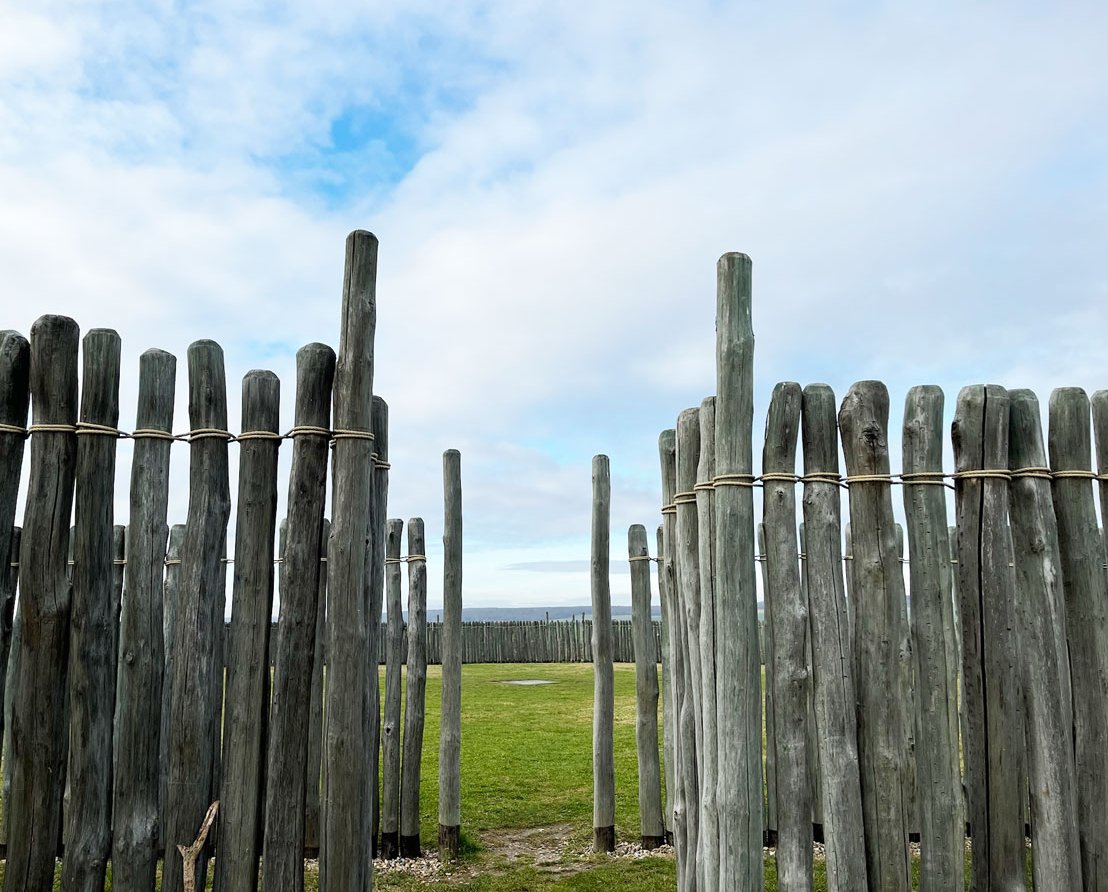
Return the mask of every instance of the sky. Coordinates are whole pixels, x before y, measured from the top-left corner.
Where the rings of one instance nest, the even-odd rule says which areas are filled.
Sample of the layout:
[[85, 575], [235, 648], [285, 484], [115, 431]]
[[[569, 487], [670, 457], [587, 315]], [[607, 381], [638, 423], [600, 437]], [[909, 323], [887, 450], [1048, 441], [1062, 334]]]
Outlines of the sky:
[[[1054, 386], [1108, 387], [1103, 356], [1108, 320], [1108, 62], [1108, 6], [1102, 3], [606, 3], [442, 2], [0, 2], [0, 326], [27, 333], [39, 314], [61, 313], [123, 337], [122, 428], [133, 428], [139, 354], [157, 346], [179, 357], [176, 430], [187, 430], [185, 355], [190, 341], [211, 337], [225, 349], [232, 431], [238, 431], [240, 379], [249, 368], [270, 368], [282, 378], [282, 425], [291, 426], [296, 349], [313, 340], [337, 345], [345, 234], [367, 228], [380, 238], [374, 389], [390, 403], [389, 516], [426, 518], [431, 607], [441, 604], [442, 451], [461, 449], [465, 514], [464, 602], [471, 606], [587, 604], [592, 455], [612, 458], [612, 602], [629, 603], [626, 527], [659, 523], [658, 433], [714, 389], [715, 260], [729, 250], [753, 257], [756, 466], [767, 402], [776, 381], [828, 382], [841, 400], [852, 381], [877, 377], [890, 387], [892, 467], [898, 471], [900, 408], [910, 385], [941, 384], [949, 422], [959, 387], [984, 382], [1035, 389], [1044, 404]], [[183, 523], [187, 509], [187, 447], [175, 447], [169, 519]], [[129, 445], [121, 443], [117, 519], [125, 519]], [[283, 513], [290, 448], [284, 448], [279, 490]]]

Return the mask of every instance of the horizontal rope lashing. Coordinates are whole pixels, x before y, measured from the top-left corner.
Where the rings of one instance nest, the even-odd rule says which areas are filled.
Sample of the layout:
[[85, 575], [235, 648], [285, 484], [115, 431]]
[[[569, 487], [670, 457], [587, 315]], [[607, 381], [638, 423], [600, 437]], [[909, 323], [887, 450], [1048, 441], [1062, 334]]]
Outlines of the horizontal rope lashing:
[[259, 431], [249, 431], [241, 433], [234, 438], [236, 441], [259, 440], [268, 440], [280, 442], [285, 438], [282, 435], [276, 432], [257, 430]]
[[715, 485], [711, 481], [707, 482], [699, 482], [694, 485], [694, 492], [706, 491], [710, 492], [715, 489]]
[[632, 562], [639, 561], [650, 561], [654, 559], [648, 555], [641, 555], [637, 556], [629, 556], [628, 560]]
[[761, 475], [760, 479], [763, 483], [768, 482], [795, 483], [800, 482], [800, 478], [794, 474], [772, 472], [770, 473]]
[[75, 425], [61, 424], [51, 424], [44, 423], [40, 424], [32, 424], [27, 430], [27, 434], [42, 433], [76, 433], [77, 429]]
[[660, 510], [661, 514], [666, 515], [672, 514], [676, 514], [676, 506], [673, 502], [663, 506]]
[[27, 428], [4, 423], [0, 423], [0, 433], [6, 433], [25, 437], [29, 434]]
[[120, 430], [113, 426], [96, 424], [89, 422], [78, 422], [76, 426], [76, 435], [91, 435], [110, 436], [116, 438], [125, 438], [129, 436], [126, 432]]
[[739, 486], [751, 488], [756, 485], [757, 479], [753, 474], [723, 474], [713, 477], [712, 482], [716, 487], [723, 486]]
[[387, 565], [398, 565], [402, 563], [402, 559], [398, 558], [386, 558], [383, 562]]
[[172, 442], [177, 440], [177, 437], [170, 432], [147, 428], [145, 429], [137, 429], [129, 435], [131, 439], [158, 439]]
[[687, 504], [695, 504], [696, 500], [696, 496], [694, 491], [687, 491], [676, 493], [673, 500], [673, 504], [677, 506]]
[[417, 561], [427, 561], [427, 556], [419, 554], [414, 555], [408, 555], [404, 560], [408, 562]]

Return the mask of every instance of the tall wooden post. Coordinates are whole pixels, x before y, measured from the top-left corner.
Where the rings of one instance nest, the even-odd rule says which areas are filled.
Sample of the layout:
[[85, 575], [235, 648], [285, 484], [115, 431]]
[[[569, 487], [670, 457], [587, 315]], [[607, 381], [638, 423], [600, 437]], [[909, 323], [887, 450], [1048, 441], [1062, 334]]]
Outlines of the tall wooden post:
[[[1057, 388], [1050, 397], [1048, 446], [1053, 479], [1052, 491], [1065, 592], [1069, 656], [1075, 708], [1073, 718], [1077, 797], [1077, 823], [1085, 890], [1108, 885], [1108, 768], [1105, 764], [1105, 751], [1108, 746], [1108, 576], [1105, 572], [1105, 551], [1097, 520], [1093, 496], [1090, 447], [1090, 403], [1084, 391], [1079, 388]], [[1024, 405], [1034, 399], [1031, 393], [1017, 390], [1012, 399]]]
[[421, 857], [419, 800], [422, 752], [425, 718], [425, 698], [427, 667], [427, 639], [426, 600], [427, 596], [426, 549], [423, 518], [414, 517], [408, 521], [408, 580], [409, 584], [407, 650], [407, 692], [405, 707], [400, 814], [400, 855], [405, 858]]
[[315, 625], [314, 656], [310, 685], [308, 722], [307, 764], [305, 780], [305, 799], [304, 832], [305, 849], [318, 852], [320, 825], [320, 801], [322, 774], [324, 675], [326, 652], [327, 551], [330, 531], [330, 521], [325, 518], [322, 523]]
[[907, 737], [902, 726], [903, 709], [897, 700], [898, 680], [902, 674], [899, 641], [900, 623], [899, 605], [906, 600], [892, 509], [887, 431], [889, 404], [887, 389], [880, 381], [864, 381], [851, 386], [838, 413], [847, 471], [851, 479], [850, 500], [853, 558], [850, 569], [853, 576], [854, 614], [854, 670], [859, 719], [859, 750], [869, 889], [893, 892], [910, 888], [906, 789], [905, 784]]
[[381, 828], [381, 792], [379, 785], [381, 746], [381, 708], [379, 667], [384, 650], [382, 639], [381, 619], [384, 602], [385, 562], [388, 480], [390, 465], [388, 461], [388, 406], [384, 399], [376, 395], [372, 399], [372, 423], [374, 436], [373, 469], [373, 491], [370, 514], [372, 534], [368, 555], [367, 630], [369, 648], [367, 669], [369, 682], [366, 688], [367, 699], [366, 708], [369, 719], [367, 738], [369, 771], [367, 795], [371, 811], [371, 851], [376, 858]]
[[[198, 432], [190, 442], [190, 497], [184, 541], [181, 550], [179, 592], [173, 645], [175, 652], [171, 689], [166, 816], [166, 849], [173, 853], [178, 845], [192, 845], [210, 804], [217, 739], [215, 731], [215, 679], [223, 667], [215, 661], [218, 653], [216, 637], [223, 633], [223, 618], [218, 606], [226, 570], [223, 559], [230, 508], [227, 431], [227, 406], [223, 352], [217, 343], [204, 340], [193, 343], [188, 349], [189, 407], [191, 429]], [[183, 884], [183, 866], [180, 858], [164, 858], [163, 888], [174, 889]], [[206, 874], [206, 854], [196, 858], [196, 876], [201, 884]]]
[[70, 795], [65, 817], [65, 855], [61, 880], [68, 890], [102, 890], [111, 846], [112, 758], [116, 684], [114, 653], [116, 623], [113, 602], [113, 517], [120, 374], [120, 337], [114, 330], [92, 329], [82, 341], [83, 372], [76, 470], [72, 622], [69, 659], [70, 716], [69, 761]]
[[[1038, 402], [1029, 390], [1009, 392], [1009, 466], [1016, 472], [1010, 488], [1010, 514], [1016, 569], [1021, 666], [1026, 710], [1029, 784], [1032, 815], [1033, 876], [1036, 889], [1081, 889], [1080, 841], [1077, 808], [1079, 796], [1075, 772], [1073, 740], [1073, 689], [1071, 681], [1066, 612], [1057, 522], [1051, 496]], [[1087, 423], [1083, 434], [1088, 443]]]
[[172, 687], [177, 657], [175, 640], [178, 617], [181, 553], [185, 532], [185, 524], [174, 524], [170, 528], [165, 559], [163, 595], [163, 631], [164, 653], [161, 713], [159, 728], [159, 814], [157, 851], [165, 850], [166, 814], [168, 798], [170, 721], [172, 707]]
[[461, 676], [462, 648], [461, 631], [462, 603], [462, 520], [461, 457], [457, 450], [451, 449], [444, 452], [444, 573], [442, 627], [442, 681], [439, 760], [439, 857], [444, 860], [457, 859], [460, 850], [461, 798]]
[[641, 842], [644, 849], [652, 849], [664, 843], [664, 826], [662, 821], [660, 769], [658, 755], [658, 680], [656, 655], [652, 631], [649, 556], [645, 527], [637, 524], [630, 527], [628, 534], [633, 619], [634, 653], [636, 668], [636, 741], [638, 761], [639, 803]]
[[394, 518], [387, 521], [386, 532], [385, 572], [387, 621], [385, 698], [382, 736], [381, 857], [388, 859], [396, 858], [399, 854], [400, 774], [401, 770], [401, 699], [402, 691], [401, 660], [404, 643], [403, 609], [401, 595], [401, 564], [400, 555], [404, 521]]
[[810, 889], [812, 866], [812, 795], [808, 753], [809, 672], [807, 663], [808, 605], [800, 584], [795, 491], [795, 461], [800, 422], [802, 392], [799, 385], [790, 382], [776, 385], [768, 410], [762, 466], [766, 557], [767, 603], [772, 603], [773, 673], [776, 738], [776, 773], [778, 800], [788, 805], [778, 815], [777, 869], [780, 890]]
[[812, 680], [816, 739], [824, 782], [819, 791], [823, 804], [828, 892], [849, 892], [868, 888], [866, 868], [858, 756], [853, 659], [843, 575], [838, 436], [834, 393], [826, 384], [812, 384], [804, 389], [802, 403], [802, 429], [804, 464], [803, 506], [808, 596], [812, 642]]
[[715, 530], [717, 713], [719, 745], [719, 772], [729, 780], [719, 786], [720, 888], [742, 892], [763, 888], [762, 828], [763, 806], [762, 789], [760, 668], [754, 550], [754, 524], [752, 478], [753, 375], [754, 339], [751, 324], [751, 260], [742, 253], [727, 253], [717, 263], [717, 357]]
[[912, 650], [916, 669], [915, 753], [918, 776], [921, 852], [921, 889], [938, 890], [956, 888], [963, 883], [965, 847], [963, 797], [960, 770], [957, 670], [952, 663], [953, 609], [948, 531], [943, 471], [943, 392], [936, 386], [912, 387], [906, 398], [903, 428], [903, 494], [909, 544], [910, 565]]
[[592, 605], [592, 637], [594, 684], [593, 734], [593, 830], [594, 850], [600, 852], [613, 851], [615, 846], [615, 796], [613, 732], [614, 728], [614, 671], [612, 661], [612, 631], [609, 570], [610, 516], [610, 472], [608, 456], [596, 455], [592, 463], [591, 585]]
[[59, 316], [43, 316], [33, 324], [30, 341], [30, 389], [32, 405], [31, 463], [20, 556], [20, 605], [21, 633], [16, 684], [12, 700], [12, 766], [5, 889], [48, 889], [52, 886], [64, 787], [66, 746], [64, 699], [70, 616], [70, 589], [66, 563], [69, 546], [69, 521], [73, 498], [77, 446], [74, 431], [78, 406], [78, 327], [73, 320]]
[[673, 689], [671, 683], [672, 661], [672, 648], [670, 637], [669, 598], [666, 587], [667, 581], [664, 565], [664, 527], [660, 523], [656, 529], [657, 567], [660, 613], [661, 686], [663, 738], [663, 765], [665, 784], [663, 819], [667, 844], [674, 845], [673, 821], [675, 774], [674, 723], [672, 719], [674, 710]]
[[963, 737], [964, 780], [967, 794], [967, 815], [973, 842], [971, 890], [1014, 889], [1023, 884], [1023, 808], [1017, 768], [1024, 742], [1021, 713], [1022, 690], [1017, 665], [1019, 650], [1015, 606], [1014, 554], [1009, 526], [1009, 398], [1004, 388], [991, 385], [964, 387], [959, 394], [952, 432], [956, 472], [957, 552], [963, 653], [962, 693], [967, 734]]
[[366, 657], [369, 648], [367, 608], [367, 545], [371, 543], [370, 506], [373, 488], [372, 398], [373, 349], [376, 315], [377, 238], [370, 233], [356, 230], [347, 237], [340, 345], [335, 375], [332, 522], [328, 553], [329, 569], [328, 633], [329, 659], [325, 696], [324, 785], [321, 809], [320, 889], [324, 892], [368, 892], [372, 881], [370, 800], [367, 794], [375, 786], [367, 756], [367, 728], [371, 718], [367, 713], [369, 675]]
[[271, 371], [251, 370], [242, 381], [242, 416], [231, 628], [227, 657], [227, 686], [218, 841], [214, 888], [220, 892], [258, 892], [258, 866], [264, 830], [265, 749], [270, 711], [270, 634], [274, 589], [274, 542], [276, 525], [280, 382]]

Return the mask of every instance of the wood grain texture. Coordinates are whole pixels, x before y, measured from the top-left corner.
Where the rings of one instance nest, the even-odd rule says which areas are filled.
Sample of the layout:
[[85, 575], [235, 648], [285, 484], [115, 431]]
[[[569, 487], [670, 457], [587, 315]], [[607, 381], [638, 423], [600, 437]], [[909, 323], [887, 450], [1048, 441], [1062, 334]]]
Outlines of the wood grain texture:
[[185, 524], [176, 524], [170, 527], [164, 571], [163, 602], [163, 628], [164, 656], [161, 713], [159, 731], [159, 795], [158, 850], [163, 852], [165, 844], [166, 821], [165, 817], [168, 792], [168, 781], [170, 726], [173, 674], [177, 658], [174, 643], [178, 619], [181, 550], [184, 540]]
[[[763, 888], [762, 829], [761, 701], [754, 549], [753, 489], [745, 486], [718, 486], [714, 497], [717, 622], [717, 719], [719, 739], [719, 771], [729, 779], [719, 787], [720, 888], [742, 892]], [[716, 475], [752, 474], [753, 376], [754, 337], [751, 325], [751, 260], [742, 253], [727, 253], [717, 263], [716, 355], [717, 359], [716, 416]]]
[[[1108, 748], [1108, 577], [1105, 572], [1105, 550], [1097, 522], [1092, 480], [1080, 477], [1060, 477], [1058, 473], [1091, 471], [1091, 422], [1089, 401], [1083, 389], [1070, 387], [1054, 389], [1050, 399], [1048, 445], [1051, 469], [1056, 473], [1051, 489], [1057, 526], [1067, 620], [1066, 626], [1072, 683], [1074, 743], [1077, 795], [1077, 818], [1084, 889], [1108, 889], [1108, 767], [1105, 763], [1105, 752]], [[1034, 395], [1018, 390], [1012, 398], [1025, 405]]]
[[660, 617], [660, 646], [661, 678], [660, 691], [662, 703], [664, 795], [663, 818], [667, 843], [673, 845], [673, 800], [675, 783], [674, 774], [675, 751], [674, 746], [673, 695], [670, 687], [672, 656], [669, 627], [669, 598], [666, 588], [667, 581], [664, 566], [664, 526], [660, 523], [656, 530], [656, 539]]
[[388, 406], [384, 399], [376, 395], [372, 399], [372, 420], [374, 436], [374, 468], [371, 513], [371, 541], [368, 553], [367, 634], [369, 643], [367, 672], [370, 682], [366, 688], [367, 699], [366, 710], [371, 719], [367, 729], [368, 758], [370, 767], [367, 794], [371, 810], [371, 849], [376, 858], [381, 827], [381, 792], [379, 784], [382, 737], [380, 689], [377, 668], [384, 653], [380, 630], [384, 598], [388, 476], [388, 417]]
[[[423, 741], [425, 721], [425, 702], [427, 667], [427, 631], [426, 612], [427, 590], [427, 568], [425, 559], [412, 560], [409, 556], [408, 564], [407, 688], [405, 707], [400, 812], [400, 855], [406, 858], [419, 857], [421, 853], [419, 800]], [[408, 555], [426, 555], [426, 545], [423, 518], [415, 517], [408, 520]]]
[[[12, 762], [5, 889], [33, 891], [52, 888], [64, 788], [66, 744], [64, 698], [69, 641], [70, 591], [66, 562], [70, 539], [69, 524], [73, 502], [77, 446], [74, 433], [44, 432], [31, 436], [30, 467], [20, 555], [20, 615], [21, 635], [11, 717], [11, 749], [7, 756]], [[78, 412], [78, 325], [70, 318], [44, 315], [33, 324], [30, 340], [30, 387], [33, 424], [75, 425]]]
[[[322, 695], [322, 676], [318, 693], [311, 688], [322, 656], [318, 643], [321, 634], [319, 602], [325, 581], [324, 555], [330, 531], [324, 519], [328, 462], [328, 442], [325, 436], [307, 435], [295, 437], [289, 480], [288, 512], [281, 555], [281, 595], [267, 757], [266, 802], [263, 848], [262, 889], [266, 892], [300, 892], [303, 888], [302, 850], [305, 842], [305, 812], [298, 804], [313, 801], [318, 817], [320, 797], [320, 764], [309, 759], [309, 723], [322, 725], [321, 716], [312, 711], [312, 697]], [[328, 428], [336, 358], [331, 347], [314, 342], [298, 350], [294, 426]]]
[[[368, 684], [367, 550], [372, 540], [370, 509], [373, 488], [372, 441], [363, 438], [342, 436], [335, 441], [333, 455], [332, 525], [329, 543], [328, 672], [325, 699], [326, 726], [324, 748], [320, 876], [320, 892], [368, 892], [372, 881], [371, 849], [365, 843], [371, 838], [370, 765], [367, 758]], [[371, 432], [374, 334], [376, 321], [377, 238], [370, 233], [356, 230], [347, 237], [339, 352], [334, 381], [334, 429]]]
[[401, 569], [400, 558], [403, 533], [403, 520], [395, 518], [387, 519], [385, 542], [385, 596], [387, 615], [386, 646], [385, 661], [386, 667], [384, 711], [382, 722], [382, 735], [381, 857], [388, 859], [399, 857], [399, 821], [400, 803], [402, 664], [404, 641], [403, 603], [401, 593]]
[[[888, 482], [863, 482], [852, 484], [849, 498], [853, 549], [854, 639], [854, 669], [858, 716], [858, 741], [869, 889], [890, 892], [909, 889], [906, 735], [902, 726], [903, 711], [897, 697], [903, 655], [900, 648], [900, 608], [906, 600]], [[887, 389], [878, 381], [864, 381], [850, 387], [838, 416], [848, 476], [889, 475], [887, 432], [889, 405]]]
[[[191, 845], [210, 805], [217, 743], [215, 692], [216, 679], [222, 674], [217, 641], [223, 630], [220, 596], [226, 573], [223, 560], [230, 509], [227, 441], [219, 436], [192, 440], [190, 447], [190, 495], [184, 541], [182, 545], [177, 611], [175, 621], [166, 810], [166, 850], [173, 852], [178, 845]], [[193, 343], [188, 349], [189, 411], [191, 430], [227, 430], [227, 404], [223, 352], [217, 343], [203, 340]], [[172, 889], [183, 884], [183, 867], [178, 858], [167, 858], [163, 870], [163, 886]], [[206, 871], [206, 853], [201, 853], [195, 864], [201, 883]]]
[[[115, 641], [116, 627], [113, 551], [114, 490], [117, 439], [113, 436], [85, 435], [77, 437], [74, 556], [68, 681], [70, 694], [69, 757], [70, 794], [65, 819], [62, 882], [68, 890], [102, 890], [111, 849], [113, 733], [116, 685]], [[80, 422], [115, 428], [119, 420], [120, 337], [114, 330], [93, 329], [83, 337]]]
[[461, 468], [461, 456], [457, 450], [449, 449], [443, 455], [444, 503], [444, 552], [442, 682], [440, 722], [439, 769], [439, 851], [441, 860], [453, 860], [459, 856], [461, 813], [461, 625], [462, 605], [463, 535]]
[[592, 462], [591, 568], [592, 635], [594, 684], [593, 723], [593, 844], [595, 852], [614, 851], [615, 843], [614, 712], [614, 672], [612, 656], [611, 602], [609, 572], [610, 513], [611, 490], [609, 458], [605, 455], [596, 455]]

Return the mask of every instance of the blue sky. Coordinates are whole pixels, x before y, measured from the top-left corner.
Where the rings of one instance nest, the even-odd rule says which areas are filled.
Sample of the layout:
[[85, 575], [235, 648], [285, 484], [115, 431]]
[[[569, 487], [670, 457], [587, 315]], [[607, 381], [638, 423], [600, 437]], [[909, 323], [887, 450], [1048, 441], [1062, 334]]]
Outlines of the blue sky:
[[[185, 429], [184, 354], [192, 339], [211, 336], [225, 346], [234, 428], [240, 377], [250, 367], [271, 367], [284, 381], [285, 418], [291, 419], [294, 351], [302, 342], [337, 340], [343, 237], [352, 228], [370, 228], [381, 238], [376, 387], [392, 406], [390, 514], [425, 517], [432, 560], [441, 550], [441, 451], [463, 450], [468, 604], [587, 603], [587, 559], [591, 455], [609, 453], [614, 475], [612, 555], [622, 559], [627, 525], [658, 522], [657, 433], [713, 389], [714, 262], [726, 250], [743, 250], [754, 258], [757, 422], [776, 380], [827, 381], [841, 398], [852, 381], [876, 376], [890, 385], [895, 429], [908, 386], [936, 382], [946, 390], [949, 416], [959, 386], [985, 381], [1034, 388], [1044, 402], [1055, 385], [1106, 386], [1108, 198], [1108, 9], [1102, 3], [758, 4], [320, 3], [0, 2], [0, 267], [4, 272], [2, 325], [27, 332], [35, 316], [53, 311], [121, 331], [124, 345], [123, 425], [133, 422], [137, 355], [155, 345], [180, 357], [178, 429]], [[170, 505], [175, 521], [185, 518], [187, 457], [180, 447]], [[627, 600], [626, 573], [613, 574], [614, 599]], [[440, 576], [432, 563], [430, 602], [438, 603]]]

